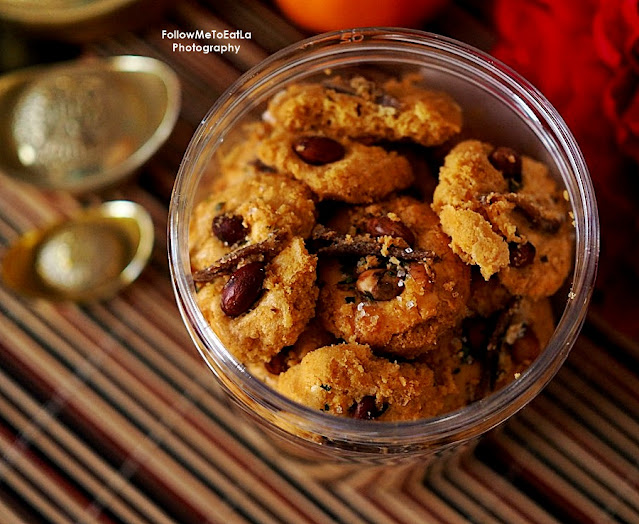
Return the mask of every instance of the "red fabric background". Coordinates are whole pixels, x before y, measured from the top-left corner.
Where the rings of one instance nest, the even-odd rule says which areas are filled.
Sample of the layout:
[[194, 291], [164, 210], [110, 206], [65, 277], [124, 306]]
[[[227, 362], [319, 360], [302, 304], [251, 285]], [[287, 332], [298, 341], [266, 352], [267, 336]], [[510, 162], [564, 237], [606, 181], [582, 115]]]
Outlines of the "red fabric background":
[[597, 289], [592, 306], [617, 327], [634, 337], [639, 337], [639, 166], [639, 0], [494, 0], [494, 19], [498, 38], [492, 53], [531, 81], [556, 107], [574, 134], [585, 156], [596, 190], [602, 225], [602, 252]]

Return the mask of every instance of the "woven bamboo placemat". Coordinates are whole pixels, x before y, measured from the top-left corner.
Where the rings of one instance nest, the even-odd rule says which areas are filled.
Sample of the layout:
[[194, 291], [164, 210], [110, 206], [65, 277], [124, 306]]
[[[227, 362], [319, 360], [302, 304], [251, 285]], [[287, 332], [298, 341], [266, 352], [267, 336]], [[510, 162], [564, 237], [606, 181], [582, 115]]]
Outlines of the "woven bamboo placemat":
[[[562, 371], [532, 404], [466, 452], [433, 462], [393, 468], [346, 469], [305, 465], [282, 457], [269, 443], [240, 423], [212, 385], [213, 379], [189, 340], [173, 300], [166, 254], [167, 207], [175, 173], [193, 131], [217, 96], [240, 74], [276, 50], [305, 36], [281, 17], [272, 5], [254, 0], [187, 0], [176, 3], [159, 22], [137, 31], [119, 34], [81, 47], [85, 55], [139, 54], [159, 58], [175, 69], [183, 83], [183, 109], [170, 141], [148, 162], [138, 177], [98, 198], [126, 198], [140, 203], [152, 214], [157, 238], [150, 265], [135, 283], [109, 302], [87, 305], [30, 302], [0, 287], [0, 522], [199, 523], [333, 523], [400, 523], [639, 522], [639, 354], [633, 341], [593, 313]], [[2, 176], [0, 196], [0, 253], [22, 232], [72, 214], [92, 198], [42, 191]], [[162, 31], [199, 29], [251, 31], [238, 54], [176, 52]], [[438, 29], [472, 35], [471, 43], [481, 45], [489, 36], [472, 14], [457, 8], [454, 18], [440, 18]]]

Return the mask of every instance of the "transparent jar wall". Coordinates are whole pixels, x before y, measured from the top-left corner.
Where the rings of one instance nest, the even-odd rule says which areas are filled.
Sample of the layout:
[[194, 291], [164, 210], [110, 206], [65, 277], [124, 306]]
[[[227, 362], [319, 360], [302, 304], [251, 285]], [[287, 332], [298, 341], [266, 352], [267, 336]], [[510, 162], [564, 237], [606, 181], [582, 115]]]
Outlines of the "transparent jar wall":
[[[339, 44], [345, 33], [318, 37], [276, 55], [241, 79], [214, 106], [193, 139], [180, 170], [171, 206], [169, 239], [171, 264], [178, 301], [188, 328], [200, 352], [234, 400], [257, 421], [312, 451], [329, 442], [341, 450], [337, 455], [358, 460], [404, 453], [428, 454], [456, 442], [470, 439], [498, 424], [532, 399], [552, 377], [567, 355], [583, 322], [594, 276], [598, 246], [598, 226], [596, 209], [588, 174], [578, 149], [560, 118], [542, 97], [501, 65], [493, 63], [480, 53], [448, 40], [419, 33], [394, 31], [389, 33], [372, 32], [367, 40], [347, 45]], [[544, 353], [519, 380], [490, 397], [452, 414], [432, 419], [408, 423], [390, 423], [358, 421], [319, 414], [285, 399], [252, 377], [226, 352], [200, 314], [194, 299], [185, 237], [192, 206], [206, 194], [207, 187], [217, 171], [215, 157], [239, 138], [242, 123], [260, 118], [270, 98], [291, 83], [316, 79], [325, 80], [327, 70], [334, 74], [385, 70], [395, 75], [417, 70], [423, 73], [425, 86], [449, 92], [463, 107], [465, 118], [463, 136], [513, 147], [548, 164], [555, 177], [565, 185], [572, 201], [575, 215], [577, 256], [574, 275], [557, 301], [565, 299], [569, 289], [578, 298], [569, 300], [554, 336]]]

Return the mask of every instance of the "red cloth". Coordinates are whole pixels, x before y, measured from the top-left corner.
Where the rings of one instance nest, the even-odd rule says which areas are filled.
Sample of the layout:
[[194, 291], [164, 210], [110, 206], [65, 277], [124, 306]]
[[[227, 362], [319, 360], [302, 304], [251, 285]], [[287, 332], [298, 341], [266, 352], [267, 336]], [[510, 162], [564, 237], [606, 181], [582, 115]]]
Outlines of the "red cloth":
[[602, 253], [598, 282], [600, 310], [615, 324], [634, 335], [639, 335], [639, 326], [636, 320], [639, 304], [639, 248], [636, 243], [639, 238], [639, 69], [639, 0], [494, 0], [494, 13], [497, 41], [492, 53], [532, 82], [558, 110], [575, 136], [585, 157], [592, 176], [599, 204], [602, 227]]
[[639, 162], [639, 2], [634, 0], [496, 0], [494, 17], [499, 39], [492, 53], [514, 68], [539, 88], [560, 112], [577, 138], [595, 179], [614, 169], [618, 169], [619, 152]]

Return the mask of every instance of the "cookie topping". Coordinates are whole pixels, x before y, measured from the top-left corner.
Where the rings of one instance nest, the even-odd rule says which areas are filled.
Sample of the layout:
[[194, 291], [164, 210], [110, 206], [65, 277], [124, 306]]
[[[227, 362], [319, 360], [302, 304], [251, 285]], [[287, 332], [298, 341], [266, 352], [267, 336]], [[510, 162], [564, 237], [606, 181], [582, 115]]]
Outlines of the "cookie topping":
[[530, 242], [518, 243], [513, 242], [509, 243], [510, 263], [511, 266], [517, 268], [521, 268], [529, 265], [533, 263], [535, 257], [536, 251], [535, 247]]
[[234, 271], [222, 290], [221, 301], [221, 305], [222, 309], [227, 316], [236, 317], [248, 311], [260, 295], [265, 275], [264, 264], [257, 261], [246, 264]]
[[411, 247], [415, 241], [415, 237], [411, 230], [402, 222], [398, 220], [393, 220], [387, 216], [382, 217], [373, 217], [366, 221], [364, 227], [365, 232], [377, 237], [382, 236], [388, 236], [397, 238], [401, 238]]
[[357, 290], [376, 301], [385, 301], [390, 300], [401, 294], [404, 289], [403, 282], [398, 276], [387, 270], [383, 269], [369, 269], [360, 274], [356, 282], [356, 286]]
[[499, 312], [485, 350], [484, 355], [484, 367], [479, 389], [484, 397], [489, 392], [494, 391], [501, 372], [500, 365], [500, 358], [505, 342], [505, 338], [521, 303], [521, 297], [513, 297], [510, 301], [506, 308]]
[[270, 174], [277, 173], [277, 170], [271, 166], [267, 165], [259, 159], [255, 159], [249, 163], [254, 167], [257, 172]]
[[[363, 257], [373, 255], [382, 255], [382, 250], [384, 250], [384, 256], [404, 261], [431, 261], [437, 258], [435, 253], [429, 250], [413, 249], [407, 249], [392, 245], [386, 246], [367, 235], [343, 236], [321, 225], [317, 225], [314, 229], [312, 234], [312, 238], [318, 245], [316, 251], [318, 255], [333, 256], [358, 256]], [[329, 243], [322, 246], [322, 241]]]
[[322, 82], [322, 86], [328, 89], [336, 92], [342, 94], [350, 95], [352, 96], [357, 95], [357, 90], [342, 79], [340, 78], [334, 78]]
[[494, 193], [480, 198], [480, 203], [489, 205], [492, 203], [502, 201], [514, 203], [516, 207], [530, 222], [535, 227], [543, 232], [552, 233], [556, 233], [564, 222], [565, 218], [564, 216], [547, 209], [528, 195], [510, 192], [511, 193], [497, 194]]
[[541, 206], [535, 203], [532, 199], [511, 193], [506, 197], [510, 200], [516, 202], [518, 209], [530, 220], [531, 224], [544, 232], [551, 233], [556, 233], [560, 228], [565, 219], [562, 216], [548, 211]]
[[213, 233], [222, 241], [227, 245], [233, 245], [242, 241], [245, 240], [248, 230], [244, 225], [242, 216], [236, 215], [223, 214], [217, 216], [213, 219], [212, 228]]
[[209, 282], [222, 275], [234, 272], [242, 262], [253, 261], [256, 259], [265, 259], [273, 256], [282, 248], [284, 237], [274, 234], [260, 243], [252, 244], [239, 248], [222, 257], [213, 264], [203, 269], [193, 272], [193, 281], [201, 283]]
[[295, 140], [292, 145], [293, 150], [298, 157], [308, 164], [318, 166], [329, 164], [341, 160], [345, 154], [345, 149], [340, 143], [330, 138], [321, 136], [303, 136]]
[[522, 163], [521, 156], [513, 149], [506, 147], [497, 147], [488, 157], [491, 164], [502, 173], [505, 178], [511, 180], [520, 185], [522, 181]]
[[372, 395], [365, 396], [358, 402], [352, 406], [353, 417], [357, 419], [366, 420], [371, 420], [377, 418], [382, 415], [388, 406], [384, 405], [381, 409], [376, 406], [376, 397]]

